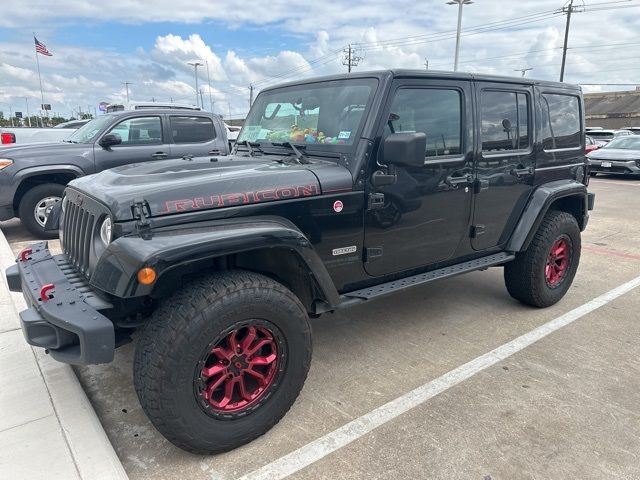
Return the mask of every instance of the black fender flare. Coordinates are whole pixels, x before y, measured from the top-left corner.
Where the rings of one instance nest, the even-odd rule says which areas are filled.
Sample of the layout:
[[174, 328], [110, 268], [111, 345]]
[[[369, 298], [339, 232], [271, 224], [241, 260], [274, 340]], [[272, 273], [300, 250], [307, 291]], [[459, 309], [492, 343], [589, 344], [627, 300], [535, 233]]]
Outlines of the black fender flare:
[[562, 198], [575, 197], [580, 198], [581, 209], [578, 220], [581, 230], [585, 228], [589, 217], [588, 212], [590, 204], [586, 185], [573, 180], [560, 180], [541, 185], [533, 192], [504, 250], [515, 252], [520, 252], [527, 249], [544, 217], [555, 201]]
[[[114, 240], [100, 257], [90, 281], [91, 285], [102, 291], [120, 298], [140, 297], [151, 294], [155, 286], [163, 276], [177, 267], [235, 254], [267, 249], [284, 249], [296, 256], [306, 268], [330, 307], [335, 307], [340, 302], [337, 290], [325, 266], [307, 237], [290, 221], [281, 217], [268, 217], [264, 216], [220, 220], [198, 224], [182, 225], [154, 230], [142, 235], [125, 236]], [[137, 282], [137, 271], [146, 266], [156, 269], [157, 278], [153, 285], [145, 286]]]
[[78, 177], [86, 175], [86, 174], [80, 167], [69, 164], [57, 164], [55, 165], [48, 165], [24, 168], [15, 173], [16, 185], [31, 177], [50, 174], [72, 174]]

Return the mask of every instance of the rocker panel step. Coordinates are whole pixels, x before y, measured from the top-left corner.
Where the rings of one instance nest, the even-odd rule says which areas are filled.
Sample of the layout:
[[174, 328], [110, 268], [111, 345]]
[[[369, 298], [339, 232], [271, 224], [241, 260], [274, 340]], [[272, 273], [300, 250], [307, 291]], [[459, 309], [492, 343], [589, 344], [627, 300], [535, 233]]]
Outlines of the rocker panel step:
[[394, 292], [440, 279], [449, 277], [501, 264], [514, 259], [515, 255], [508, 253], [502, 252], [495, 254], [431, 271], [358, 290], [347, 293], [342, 296], [344, 300], [349, 301], [356, 298], [366, 300], [389, 294]]

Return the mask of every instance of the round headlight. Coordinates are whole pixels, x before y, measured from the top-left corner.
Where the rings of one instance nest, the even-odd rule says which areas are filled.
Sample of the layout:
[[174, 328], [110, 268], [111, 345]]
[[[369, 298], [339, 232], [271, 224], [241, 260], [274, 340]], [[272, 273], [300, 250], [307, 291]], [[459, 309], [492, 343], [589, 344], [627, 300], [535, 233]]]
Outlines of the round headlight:
[[108, 246], [112, 239], [112, 222], [110, 217], [106, 217], [100, 228], [100, 237], [105, 247]]

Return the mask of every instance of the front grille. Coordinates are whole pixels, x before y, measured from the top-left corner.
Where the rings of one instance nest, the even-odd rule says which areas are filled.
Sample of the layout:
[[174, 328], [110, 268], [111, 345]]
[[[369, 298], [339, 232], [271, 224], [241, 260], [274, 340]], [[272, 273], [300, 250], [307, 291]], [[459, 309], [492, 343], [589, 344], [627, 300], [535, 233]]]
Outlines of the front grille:
[[108, 214], [108, 209], [89, 197], [71, 189], [66, 189], [64, 201], [64, 214], [62, 228], [62, 249], [67, 258], [68, 264], [77, 271], [89, 278], [97, 260], [94, 250], [93, 241], [98, 222]]
[[70, 264], [83, 273], [87, 275], [89, 267], [89, 258], [91, 247], [91, 241], [95, 224], [95, 216], [81, 206], [67, 200], [66, 204], [63, 231], [63, 248]]

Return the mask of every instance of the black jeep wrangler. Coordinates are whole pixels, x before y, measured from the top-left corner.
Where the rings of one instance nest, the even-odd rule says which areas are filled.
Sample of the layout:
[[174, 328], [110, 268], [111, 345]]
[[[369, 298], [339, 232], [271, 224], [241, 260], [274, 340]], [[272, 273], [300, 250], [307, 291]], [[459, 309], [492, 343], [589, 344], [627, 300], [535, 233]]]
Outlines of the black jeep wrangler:
[[134, 364], [134, 383], [141, 405], [157, 429], [178, 447], [197, 453], [223, 452], [248, 442], [269, 430], [290, 408], [303, 385], [312, 358], [310, 318], [445, 277], [501, 265], [509, 295], [526, 304], [544, 308], [559, 301], [570, 287], [579, 264], [581, 239], [595, 197], [587, 191], [583, 103], [579, 87], [557, 83], [477, 75], [411, 71], [382, 71], [312, 79], [263, 90], [254, 103], [231, 156], [190, 158], [124, 166], [72, 181], [48, 221], [49, 228], [59, 228], [64, 254], [51, 256], [44, 241], [22, 251], [7, 276], [11, 290], [22, 290], [30, 308], [20, 313], [25, 338], [32, 345], [46, 348], [55, 359], [74, 364], [110, 363], [116, 347], [128, 341], [133, 330], [140, 329]]

